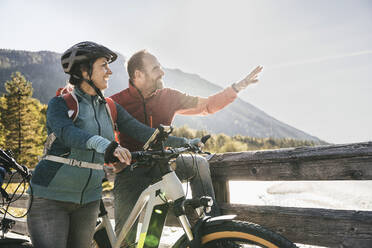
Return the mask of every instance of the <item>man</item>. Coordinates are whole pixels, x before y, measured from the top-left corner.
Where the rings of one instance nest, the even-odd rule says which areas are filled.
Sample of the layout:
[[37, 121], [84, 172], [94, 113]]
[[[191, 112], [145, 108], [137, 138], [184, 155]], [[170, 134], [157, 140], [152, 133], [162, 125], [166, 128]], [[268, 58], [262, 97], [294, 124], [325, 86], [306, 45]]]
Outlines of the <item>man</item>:
[[[127, 69], [129, 76], [129, 86], [130, 87], [110, 97], [116, 102], [125, 108], [134, 118], [147, 125], [156, 128], [161, 124], [166, 125], [170, 125], [173, 119], [176, 114], [191, 115], [205, 115], [214, 113], [223, 108], [232, 102], [237, 98], [237, 93], [251, 84], [258, 82], [257, 76], [262, 71], [262, 67], [258, 66], [244, 79], [239, 82], [234, 84], [220, 92], [207, 98], [191, 96], [169, 88], [164, 88], [162, 79], [164, 73], [159, 62], [155, 56], [145, 50], [141, 50], [133, 55], [128, 62]], [[116, 175], [114, 191], [115, 201], [115, 231], [119, 233], [136, 201], [141, 193], [150, 183], [147, 179], [144, 171], [136, 170], [131, 171], [127, 168]], [[184, 156], [176, 160], [176, 173], [181, 180], [190, 180], [193, 197], [197, 197], [207, 195], [213, 198], [215, 197], [208, 164], [207, 160], [200, 156], [195, 159], [189, 156]], [[124, 134], [120, 134], [120, 145], [132, 151], [141, 150], [143, 145], [137, 142]], [[219, 215], [219, 210], [215, 203], [210, 214], [215, 215]], [[126, 242], [133, 242], [133, 236], [131, 240]]]

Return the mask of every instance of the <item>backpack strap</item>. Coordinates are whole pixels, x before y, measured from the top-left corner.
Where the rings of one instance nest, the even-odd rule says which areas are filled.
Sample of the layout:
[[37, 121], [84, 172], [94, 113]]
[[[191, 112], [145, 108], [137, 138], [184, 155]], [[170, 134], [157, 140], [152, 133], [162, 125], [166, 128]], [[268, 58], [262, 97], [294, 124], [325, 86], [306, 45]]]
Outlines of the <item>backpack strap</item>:
[[107, 97], [105, 99], [107, 103], [106, 106], [106, 107], [108, 110], [108, 112], [110, 116], [114, 129], [115, 130], [117, 130], [116, 125], [117, 115], [117, 111], [115, 103], [111, 98]]
[[70, 118], [74, 121], [75, 121], [78, 115], [79, 110], [79, 106], [77, 97], [76, 96], [73, 92], [69, 92], [69, 93], [62, 95], [62, 96], [64, 99], [69, 110], [68, 112], [69, 118]]
[[117, 122], [117, 111], [115, 102], [110, 98], [108, 97], [106, 98], [105, 98], [107, 103], [106, 106], [108, 108], [108, 112], [110, 116], [114, 129], [115, 141], [119, 142], [119, 139], [120, 133], [117, 127], [116, 120]]
[[66, 86], [62, 88], [58, 88], [56, 92], [56, 96], [58, 96], [62, 95], [67, 94], [73, 91], [73, 86], [69, 84], [66, 85]]
[[[79, 110], [78, 100], [76, 96], [73, 92], [70, 92], [66, 94], [61, 95], [64, 99], [69, 110], [68, 113], [69, 116], [74, 122], [78, 116]], [[106, 106], [107, 109], [114, 127], [115, 127], [116, 122], [117, 118], [117, 111], [115, 103], [112, 99], [107, 97], [106, 100], [107, 103]]]

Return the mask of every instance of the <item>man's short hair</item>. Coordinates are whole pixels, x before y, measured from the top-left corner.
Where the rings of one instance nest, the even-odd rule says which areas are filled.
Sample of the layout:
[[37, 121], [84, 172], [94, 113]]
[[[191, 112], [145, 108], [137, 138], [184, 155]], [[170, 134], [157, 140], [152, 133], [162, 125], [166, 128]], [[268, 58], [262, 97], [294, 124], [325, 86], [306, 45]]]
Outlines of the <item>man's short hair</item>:
[[128, 60], [127, 67], [128, 74], [130, 79], [133, 80], [136, 69], [137, 70], [143, 71], [144, 70], [144, 66], [143, 59], [145, 55], [150, 54], [144, 48], [144, 50], [141, 50], [132, 55], [130, 59]]

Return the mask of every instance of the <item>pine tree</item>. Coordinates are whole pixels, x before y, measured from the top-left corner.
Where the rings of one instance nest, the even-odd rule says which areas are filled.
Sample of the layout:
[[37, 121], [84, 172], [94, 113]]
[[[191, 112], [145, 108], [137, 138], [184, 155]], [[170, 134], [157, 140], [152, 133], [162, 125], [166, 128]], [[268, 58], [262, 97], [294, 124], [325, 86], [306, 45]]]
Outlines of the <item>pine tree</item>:
[[0, 97], [0, 148], [6, 147], [5, 146], [6, 130], [5, 126], [3, 124], [2, 120], [4, 120], [4, 112], [6, 108], [6, 101], [5, 97]]
[[33, 92], [32, 83], [26, 80], [24, 76], [20, 72], [12, 73], [11, 80], [5, 83], [5, 87], [8, 94], [5, 94], [6, 108], [3, 112], [2, 120], [3, 124], [6, 129], [6, 148], [12, 150], [17, 161], [28, 166], [34, 166], [37, 162], [37, 156], [42, 155], [42, 144], [45, 139], [46, 134], [45, 129], [45, 118], [43, 115], [45, 108], [37, 99], [31, 98]]

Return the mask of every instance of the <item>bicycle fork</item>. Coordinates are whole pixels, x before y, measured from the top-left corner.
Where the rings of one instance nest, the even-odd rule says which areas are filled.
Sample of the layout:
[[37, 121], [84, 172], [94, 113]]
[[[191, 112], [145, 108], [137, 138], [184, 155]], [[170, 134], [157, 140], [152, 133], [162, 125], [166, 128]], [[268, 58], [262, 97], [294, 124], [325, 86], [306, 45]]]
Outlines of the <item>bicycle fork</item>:
[[[176, 201], [185, 200], [185, 194], [182, 187], [182, 184], [174, 172], [166, 173], [162, 178], [162, 180], [150, 186], [141, 194], [115, 242], [114, 248], [119, 248], [126, 235], [146, 205], [144, 220], [143, 221], [139, 239], [137, 244], [137, 248], [156, 247], [160, 244], [160, 238], [163, 228], [168, 210], [169, 204]], [[191, 226], [184, 213], [177, 216], [177, 217], [185, 232], [189, 240], [193, 240]]]

